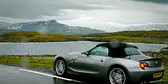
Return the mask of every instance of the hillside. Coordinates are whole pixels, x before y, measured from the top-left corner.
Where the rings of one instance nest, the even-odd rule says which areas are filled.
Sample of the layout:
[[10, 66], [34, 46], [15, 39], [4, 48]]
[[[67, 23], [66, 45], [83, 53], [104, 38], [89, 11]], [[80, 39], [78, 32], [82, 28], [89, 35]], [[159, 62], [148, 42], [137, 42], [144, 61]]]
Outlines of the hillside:
[[48, 33], [36, 32], [18, 31], [20, 32], [15, 32], [7, 33], [0, 35], [0, 42], [57, 42], [72, 41], [77, 41], [81, 39], [81, 37], [76, 35], [77, 36], [73, 35], [66, 35], [60, 34]]
[[18, 30], [12, 29], [0, 29], [0, 34], [2, 34], [12, 32], [16, 32]]
[[32, 31], [43, 32], [54, 33], [63, 34], [78, 35], [83, 35], [97, 33], [105, 33], [105, 32], [100, 30], [88, 28], [88, 27], [73, 26], [69, 26], [65, 24], [60, 23], [54, 20], [50, 20], [48, 21], [38, 21], [30, 22], [20, 23], [12, 24], [1, 22], [0, 23], [0, 29], [13, 29], [19, 31]]
[[106, 42], [110, 42], [116, 40], [120, 42], [126, 42], [143, 43], [152, 43], [167, 44], [168, 42], [168, 31], [127, 31], [112, 33], [105, 33], [99, 34], [101, 33], [96, 34], [82, 35], [81, 36], [77, 35], [66, 35], [62, 34], [48, 33], [37, 32], [25, 31], [18, 31], [20, 32], [15, 32], [7, 33], [0, 35], [0, 42], [56, 42], [73, 41], [91, 41]]
[[131, 25], [125, 28], [125, 30], [132, 31], [149, 31], [158, 30], [156, 31], [160, 30], [159, 31], [165, 30], [168, 31], [168, 24], [164, 23], [166, 24], [163, 24], [159, 23], [161, 24], [157, 23], [159, 24], [155, 23], [156, 24], [152, 23], [154, 24], [149, 24], [135, 25]]
[[137, 37], [142, 37], [157, 38], [168, 38], [168, 31], [121, 31], [121, 32], [107, 33], [102, 33], [92, 34], [84, 35], [82, 36], [89, 37], [100, 37], [115, 36], [122, 36]]
[[121, 42], [133, 42], [148, 43], [162, 43], [167, 44], [168, 42], [168, 31], [121, 31], [123, 32], [108, 33], [104, 33], [92, 34], [84, 35], [84, 37], [96, 37], [98, 38], [88, 39], [91, 41], [99, 41], [108, 42], [113, 40], [113, 39], [117, 40]]

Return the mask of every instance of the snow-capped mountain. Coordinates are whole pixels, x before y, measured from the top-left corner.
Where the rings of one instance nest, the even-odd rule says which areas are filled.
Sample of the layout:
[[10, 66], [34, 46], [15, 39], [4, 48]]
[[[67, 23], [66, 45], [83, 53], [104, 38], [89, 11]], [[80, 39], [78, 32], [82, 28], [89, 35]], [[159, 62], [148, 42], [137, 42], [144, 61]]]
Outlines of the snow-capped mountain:
[[147, 24], [143, 25], [134, 25], [126, 27], [126, 30], [130, 31], [143, 30], [147, 31], [156, 30], [168, 30], [168, 24]]
[[128, 31], [151, 31], [155, 30], [162, 31], [168, 31], [168, 23], [166, 24], [167, 23], [160, 24], [162, 23], [154, 23], [156, 24], [152, 23], [154, 24], [141, 24], [127, 25], [123, 26], [109, 25], [104, 26], [104, 30], [108, 31], [109, 32], [113, 32]]
[[54, 20], [51, 20], [47, 21], [41, 21], [29, 22], [21, 23], [13, 24], [5, 23], [1, 22], [0, 25], [0, 29], [14, 29], [18, 31], [31, 31], [46, 32], [52, 33], [67, 34], [84, 34], [99, 33], [103, 33], [105, 32], [100, 30], [94, 29], [93, 29], [86, 27], [73, 26], [69, 26], [64, 24], [62, 24]]
[[[168, 32], [168, 24], [148, 24], [136, 25], [132, 25], [120, 27], [116, 27], [112, 25], [109, 26], [109, 25], [104, 26], [104, 29], [103, 27], [101, 32], [101, 30], [93, 29], [92, 29], [88, 27], [73, 26], [69, 26], [65, 24], [62, 24], [54, 20], [51, 20], [47, 21], [39, 21], [29, 22], [21, 23], [11, 24], [3, 22], [0, 22], [0, 34], [1, 34], [5, 32], [5, 33], [10, 32], [11, 29], [11, 32], [16, 31], [30, 31], [47, 32], [51, 33], [68, 34], [77, 34], [77, 35], [81, 34], [85, 34], [100, 33], [106, 33], [103, 30], [106, 30], [107, 32], [111, 32], [128, 31], [133, 31], [142, 30], [146, 31], [157, 30], [167, 30]], [[1, 32], [3, 28], [3, 32], [1, 33]]]
[[0, 28], [4, 28], [10, 25], [9, 23], [1, 22], [0, 23]]

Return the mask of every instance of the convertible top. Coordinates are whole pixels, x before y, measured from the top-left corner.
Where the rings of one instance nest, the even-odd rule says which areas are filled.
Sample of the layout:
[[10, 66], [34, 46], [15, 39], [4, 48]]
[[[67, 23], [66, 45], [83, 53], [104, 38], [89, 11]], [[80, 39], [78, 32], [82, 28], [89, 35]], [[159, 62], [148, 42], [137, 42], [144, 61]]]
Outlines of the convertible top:
[[99, 44], [96, 46], [103, 46], [107, 47], [111, 49], [119, 48], [123, 47], [121, 48], [128, 48], [129, 47], [134, 48], [138, 48], [136, 46], [127, 44], [126, 43], [116, 42], [110, 42], [106, 43]]
[[127, 44], [126, 43], [114, 42], [108, 42], [110, 43], [105, 43], [99, 44], [95, 47], [102, 46], [107, 47], [109, 50], [109, 56], [116, 57], [123, 57], [127, 56], [124, 50], [124, 48], [137, 48], [138, 49], [136, 46]]

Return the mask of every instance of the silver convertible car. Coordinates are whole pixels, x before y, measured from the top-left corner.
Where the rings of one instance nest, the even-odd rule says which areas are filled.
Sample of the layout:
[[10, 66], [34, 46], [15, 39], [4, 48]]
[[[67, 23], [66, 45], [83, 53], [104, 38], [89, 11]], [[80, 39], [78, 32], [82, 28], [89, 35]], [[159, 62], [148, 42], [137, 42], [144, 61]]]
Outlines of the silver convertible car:
[[59, 55], [55, 57], [54, 64], [54, 69], [57, 75], [62, 76], [68, 73], [81, 75], [94, 76], [105, 79], [106, 80], [111, 84], [125, 84], [138, 83], [143, 81], [147, 82], [154, 81], [159, 81], [162, 79], [164, 72], [164, 68], [161, 64], [162, 59], [160, 58], [155, 58], [147, 56], [146, 56], [140, 52], [136, 46], [131, 45], [124, 43], [118, 43], [113, 42], [111, 43], [104, 43], [96, 45], [95, 47], [88, 51], [84, 52], [74, 52], [67, 54]]

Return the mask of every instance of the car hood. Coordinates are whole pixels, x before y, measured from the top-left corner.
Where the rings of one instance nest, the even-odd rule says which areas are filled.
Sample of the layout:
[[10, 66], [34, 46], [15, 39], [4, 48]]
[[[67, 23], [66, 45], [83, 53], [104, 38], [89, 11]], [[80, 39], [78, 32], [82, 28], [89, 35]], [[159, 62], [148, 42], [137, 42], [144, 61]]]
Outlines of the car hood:
[[81, 54], [81, 52], [70, 52], [72, 53], [67, 53], [71, 55], [72, 54]]

